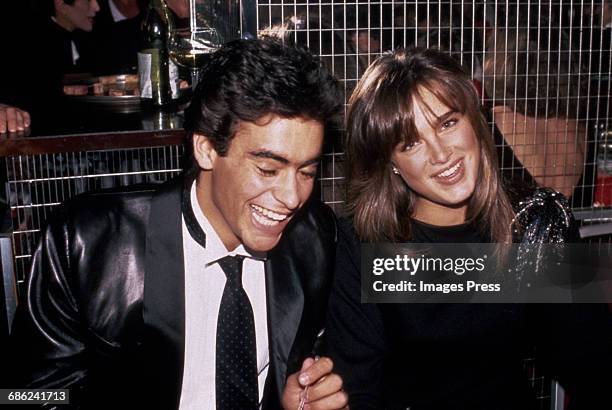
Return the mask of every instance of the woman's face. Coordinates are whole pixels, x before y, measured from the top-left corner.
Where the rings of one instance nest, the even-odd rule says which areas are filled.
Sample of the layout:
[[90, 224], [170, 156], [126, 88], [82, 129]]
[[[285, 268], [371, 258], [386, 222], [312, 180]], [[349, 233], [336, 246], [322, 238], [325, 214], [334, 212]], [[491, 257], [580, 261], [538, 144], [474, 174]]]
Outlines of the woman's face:
[[[424, 88], [420, 90], [422, 102], [415, 100], [414, 109], [414, 122], [420, 138], [410, 146], [402, 142], [397, 145], [392, 155], [392, 161], [404, 181], [417, 196], [414, 217], [425, 222], [434, 222], [444, 220], [455, 223], [464, 222], [468, 201], [475, 189], [480, 159], [480, 147], [473, 127], [468, 117], [448, 107], [441, 102], [430, 92]], [[449, 214], [459, 218], [448, 219]]]

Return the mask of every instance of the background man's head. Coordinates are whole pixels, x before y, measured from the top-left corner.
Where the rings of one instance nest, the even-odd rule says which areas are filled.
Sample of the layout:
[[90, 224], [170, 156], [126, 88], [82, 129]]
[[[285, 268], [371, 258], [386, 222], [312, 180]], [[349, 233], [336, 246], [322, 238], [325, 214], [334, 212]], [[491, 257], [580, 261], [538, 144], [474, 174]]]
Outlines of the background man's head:
[[268, 251], [276, 245], [289, 222], [310, 196], [322, 147], [324, 125], [341, 108], [341, 100], [335, 79], [321, 67], [317, 59], [302, 49], [284, 46], [275, 40], [239, 40], [227, 44], [213, 54], [202, 70], [202, 80], [185, 115], [185, 127], [193, 139], [194, 160], [199, 171], [198, 184], [198, 199], [200, 206], [228, 249], [233, 249], [240, 243], [255, 251]]
[[78, 29], [89, 32], [93, 29], [94, 19], [96, 13], [100, 10], [97, 0], [54, 0], [54, 16], [57, 23], [68, 31], [72, 31]]

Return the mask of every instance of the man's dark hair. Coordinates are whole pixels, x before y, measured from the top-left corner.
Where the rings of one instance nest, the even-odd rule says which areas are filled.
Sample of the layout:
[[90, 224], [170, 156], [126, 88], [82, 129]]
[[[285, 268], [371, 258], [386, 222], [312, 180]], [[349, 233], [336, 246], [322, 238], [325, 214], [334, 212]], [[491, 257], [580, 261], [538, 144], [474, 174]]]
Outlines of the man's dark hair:
[[[48, 19], [49, 16], [55, 16], [55, 7], [54, 0], [47, 0], [43, 1], [37, 0], [24, 0], [24, 6], [29, 13], [33, 13], [35, 16], [39, 16]], [[63, 3], [70, 5], [74, 4], [75, 0], [63, 0]]]
[[321, 65], [318, 60], [303, 48], [286, 46], [273, 39], [260, 39], [258, 40], [238, 40], [228, 43], [212, 54], [201, 70], [201, 80], [195, 92], [190, 105], [185, 112], [185, 128], [189, 134], [198, 133], [207, 137], [219, 155], [225, 156], [239, 121], [254, 122], [270, 114], [285, 118], [301, 117], [319, 121], [324, 124], [339, 111], [342, 106], [337, 82]]

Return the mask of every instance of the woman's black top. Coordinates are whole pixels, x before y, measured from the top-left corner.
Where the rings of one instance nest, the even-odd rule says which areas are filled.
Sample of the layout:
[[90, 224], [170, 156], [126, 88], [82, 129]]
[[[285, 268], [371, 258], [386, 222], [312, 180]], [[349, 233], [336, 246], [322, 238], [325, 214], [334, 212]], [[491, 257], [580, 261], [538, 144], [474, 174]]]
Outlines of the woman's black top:
[[[326, 334], [335, 369], [343, 378], [351, 409], [451, 409], [522, 410], [538, 408], [524, 368], [524, 359], [532, 357], [535, 347], [538, 364], [564, 385], [572, 399], [573, 409], [597, 409], [612, 408], [610, 342], [610, 323], [608, 310], [604, 305], [436, 304], [366, 304], [360, 302], [360, 244], [350, 223], [345, 220], [340, 223], [335, 277], [330, 304]], [[467, 243], [481, 242], [484, 238], [473, 226], [439, 227], [413, 222], [414, 242]]]

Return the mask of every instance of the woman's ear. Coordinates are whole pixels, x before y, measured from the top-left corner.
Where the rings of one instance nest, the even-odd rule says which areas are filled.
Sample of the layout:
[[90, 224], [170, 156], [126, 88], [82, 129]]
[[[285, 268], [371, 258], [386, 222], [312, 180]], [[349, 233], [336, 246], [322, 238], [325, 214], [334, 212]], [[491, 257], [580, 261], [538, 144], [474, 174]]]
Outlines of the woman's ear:
[[193, 149], [194, 157], [200, 168], [204, 170], [211, 170], [218, 155], [212, 144], [208, 138], [201, 134], [193, 133]]

